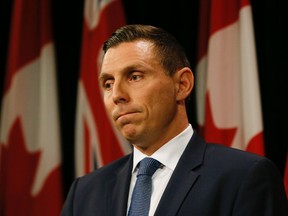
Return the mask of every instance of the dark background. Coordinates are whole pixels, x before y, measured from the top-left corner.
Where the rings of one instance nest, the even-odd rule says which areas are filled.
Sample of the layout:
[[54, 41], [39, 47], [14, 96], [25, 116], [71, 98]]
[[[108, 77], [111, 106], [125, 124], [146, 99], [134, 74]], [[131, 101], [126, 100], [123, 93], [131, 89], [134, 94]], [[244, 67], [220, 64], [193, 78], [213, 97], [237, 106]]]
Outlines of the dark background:
[[[288, 39], [287, 28], [288, 24], [287, 7], [285, 7], [285, 1], [263, 1], [251, 0], [253, 14], [261, 93], [262, 106], [264, 126], [264, 138], [267, 157], [274, 161], [279, 168], [282, 174], [283, 173], [287, 151], [288, 117], [288, 57], [287, 53], [288, 49]], [[62, 1], [52, 0], [54, 35], [56, 50], [60, 113], [63, 156], [64, 180], [65, 194], [74, 178], [74, 132], [77, 85], [79, 70], [83, 16], [83, 1]], [[180, 0], [176, 1], [168, 0], [123, 0], [124, 11], [126, 15], [127, 24], [138, 23], [155, 25], [163, 28], [172, 33], [184, 47], [190, 60], [195, 73], [197, 42], [198, 5], [200, 0]], [[6, 64], [10, 27], [10, 19], [13, 0], [0, 0], [0, 95], [2, 96]], [[189, 119], [193, 126], [196, 127], [195, 102], [195, 90], [192, 95], [192, 99], [189, 105]]]

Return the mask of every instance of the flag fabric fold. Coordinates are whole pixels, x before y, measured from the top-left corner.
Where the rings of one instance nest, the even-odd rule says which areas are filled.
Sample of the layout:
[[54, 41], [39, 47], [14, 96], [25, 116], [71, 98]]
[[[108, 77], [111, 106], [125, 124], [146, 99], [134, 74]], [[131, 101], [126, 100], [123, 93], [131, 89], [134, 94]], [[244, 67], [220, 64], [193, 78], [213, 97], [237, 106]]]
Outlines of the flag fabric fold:
[[196, 87], [197, 117], [199, 125], [199, 130], [203, 137], [208, 141], [220, 143], [230, 147], [236, 148], [264, 155], [263, 130], [261, 105], [256, 54], [253, 27], [251, 6], [248, 0], [202, 0], [200, 4], [199, 33], [198, 37], [199, 43], [198, 56], [196, 72]]
[[5, 85], [1, 108], [0, 143], [0, 214], [4, 216], [12, 216], [17, 215], [30, 216], [47, 215], [51, 216], [60, 214], [63, 202], [63, 197], [61, 173], [61, 163], [60, 136], [58, 116], [57, 93], [55, 60], [51, 21], [51, 0], [14, 0], [12, 16], [8, 58]]
[[90, 172], [97, 168], [102, 166], [130, 152], [130, 147], [123, 139], [111, 124], [111, 121], [106, 112], [103, 102], [101, 93], [98, 82], [99, 69], [102, 55], [102, 46], [105, 40], [119, 27], [125, 24], [125, 18], [121, 0], [110, 0], [106, 1], [96, 0], [86, 0], [84, 7], [84, 15], [81, 64], [80, 73], [80, 77], [78, 83], [78, 88], [76, 121], [75, 154], [75, 172], [77, 177]]

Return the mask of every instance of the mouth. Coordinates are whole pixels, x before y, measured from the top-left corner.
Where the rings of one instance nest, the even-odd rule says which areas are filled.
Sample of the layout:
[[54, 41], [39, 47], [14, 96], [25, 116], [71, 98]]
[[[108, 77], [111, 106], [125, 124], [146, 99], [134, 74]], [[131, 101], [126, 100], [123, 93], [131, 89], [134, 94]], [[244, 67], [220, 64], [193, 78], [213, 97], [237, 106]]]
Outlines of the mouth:
[[135, 108], [137, 107], [125, 107], [117, 106], [119, 107], [114, 107], [116, 108], [112, 111], [111, 115], [112, 119], [116, 122], [116, 121], [125, 117], [129, 117], [142, 111], [140, 111], [140, 109]]
[[135, 112], [126, 112], [124, 113], [120, 113], [116, 115], [115, 116], [114, 120], [116, 121], [121, 118], [124, 117], [137, 113]]

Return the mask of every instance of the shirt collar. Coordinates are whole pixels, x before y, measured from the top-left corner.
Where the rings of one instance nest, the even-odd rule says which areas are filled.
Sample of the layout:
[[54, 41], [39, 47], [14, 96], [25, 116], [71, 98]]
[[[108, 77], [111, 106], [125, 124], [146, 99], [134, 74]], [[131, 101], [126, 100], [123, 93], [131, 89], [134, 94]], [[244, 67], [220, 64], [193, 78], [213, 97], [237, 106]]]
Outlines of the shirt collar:
[[[187, 128], [175, 137], [169, 141], [160, 148], [150, 156], [148, 157], [151, 157], [157, 160], [167, 167], [173, 171], [175, 168], [179, 160], [187, 145], [193, 134], [193, 129], [190, 123]], [[140, 151], [134, 147], [133, 150], [133, 166], [132, 173], [136, 172], [136, 167], [139, 162], [144, 158], [148, 156], [144, 154]]]

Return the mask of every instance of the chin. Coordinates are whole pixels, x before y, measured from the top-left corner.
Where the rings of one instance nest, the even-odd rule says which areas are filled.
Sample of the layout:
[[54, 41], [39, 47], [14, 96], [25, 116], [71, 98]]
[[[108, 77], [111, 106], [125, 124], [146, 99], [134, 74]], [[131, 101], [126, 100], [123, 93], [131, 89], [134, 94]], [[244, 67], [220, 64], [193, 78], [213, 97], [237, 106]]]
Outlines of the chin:
[[137, 137], [137, 130], [134, 128], [129, 127], [129, 129], [127, 126], [123, 126], [125, 127], [121, 129], [121, 133], [125, 139], [126, 139], [130, 142], [133, 142], [136, 138], [137, 140], [138, 135]]

